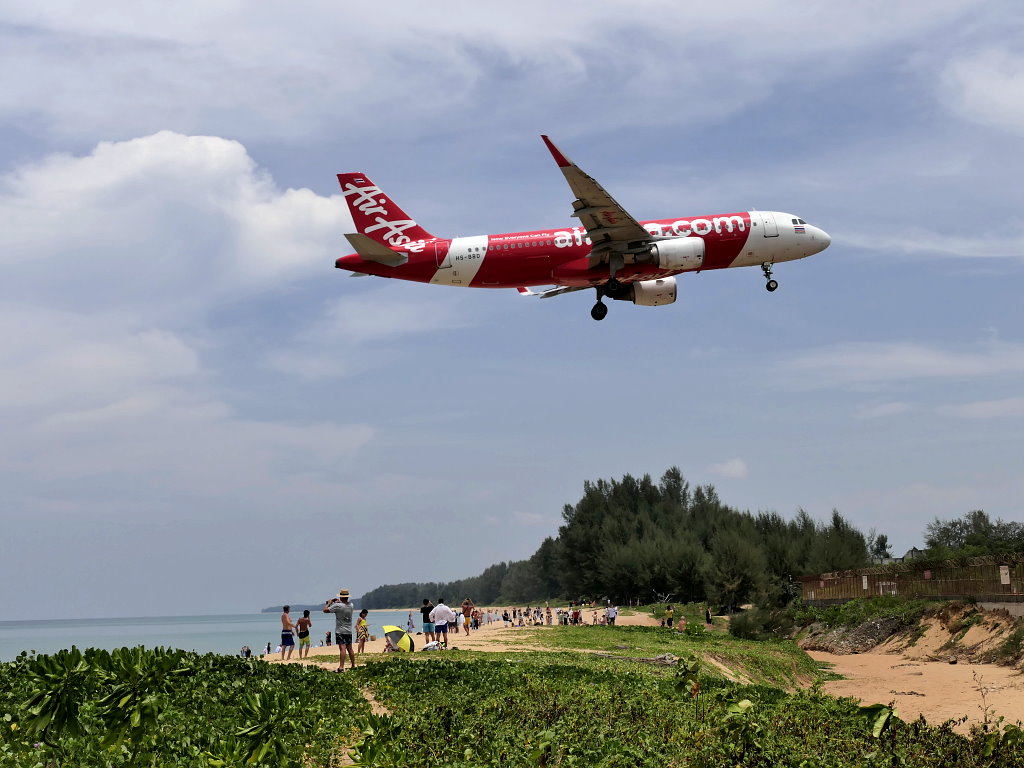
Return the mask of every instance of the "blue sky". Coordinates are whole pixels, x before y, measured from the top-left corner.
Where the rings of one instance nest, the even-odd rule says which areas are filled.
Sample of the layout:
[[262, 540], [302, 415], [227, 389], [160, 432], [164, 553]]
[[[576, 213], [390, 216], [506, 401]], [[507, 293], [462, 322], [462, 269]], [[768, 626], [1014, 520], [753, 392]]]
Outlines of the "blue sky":
[[[1024, 128], [1024, 13], [1016, 3], [934, 2], [831, 4], [736, 2], [709, 11], [667, 3], [520, 3], [515, 12], [473, 3], [394, 3], [387, 14], [349, 4], [181, 4], [56, 2], [0, 11], [0, 314], [5, 331], [0, 337], [0, 601], [9, 617], [214, 613], [323, 598], [344, 585], [358, 594], [383, 582], [463, 578], [498, 560], [528, 557], [588, 480], [680, 468], [692, 483], [713, 483], [724, 501], [741, 508], [828, 516], [835, 507], [860, 527], [886, 533], [899, 552], [919, 543], [926, 522], [978, 509], [1019, 520], [1022, 495], [1024, 200], [1020, 182]], [[430, 231], [451, 236], [568, 224], [571, 195], [539, 139], [545, 132], [640, 219], [762, 208], [790, 211], [830, 232], [834, 244], [822, 255], [776, 268], [780, 289], [769, 295], [756, 268], [683, 276], [676, 305], [656, 309], [613, 303], [607, 321], [592, 322], [586, 292], [538, 302], [509, 291], [473, 291], [350, 277], [332, 268], [348, 225], [334, 173], [363, 170]]]

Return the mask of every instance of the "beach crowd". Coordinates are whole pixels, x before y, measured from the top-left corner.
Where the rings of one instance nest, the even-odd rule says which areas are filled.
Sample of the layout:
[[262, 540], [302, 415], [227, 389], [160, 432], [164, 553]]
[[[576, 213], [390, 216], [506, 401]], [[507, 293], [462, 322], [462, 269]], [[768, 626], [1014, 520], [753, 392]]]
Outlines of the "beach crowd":
[[[618, 616], [618, 607], [610, 601], [599, 607], [596, 602], [582, 603], [570, 601], [566, 607], [534, 606], [503, 608], [479, 608], [468, 596], [455, 608], [449, 607], [441, 596], [436, 603], [426, 597], [419, 608], [421, 632], [425, 640], [422, 650], [429, 651], [446, 649], [453, 638], [463, 631], [466, 636], [482, 627], [500, 624], [504, 628], [547, 626], [613, 626]], [[353, 626], [354, 607], [350, 601], [348, 589], [341, 589], [337, 596], [325, 601], [322, 612], [334, 616], [335, 623], [334, 632], [328, 630], [317, 645], [338, 645], [339, 665], [336, 671], [344, 671], [346, 656], [351, 667], [355, 666], [355, 656], [364, 652], [366, 641], [370, 639], [367, 609], [360, 610]], [[292, 621], [290, 606], [285, 605], [281, 615], [281, 642], [272, 652], [272, 643], [267, 644], [264, 654], [279, 653], [281, 660], [290, 660], [298, 639], [299, 659], [308, 658], [311, 644], [312, 620], [309, 610], [303, 610], [302, 618]], [[661, 625], [673, 628], [674, 608], [667, 604]], [[414, 612], [410, 610], [404, 630], [410, 635], [417, 634]], [[390, 631], [385, 637], [385, 652], [400, 650]], [[251, 650], [245, 645], [241, 652], [243, 656], [251, 655]], [[685, 620], [674, 628], [685, 631]], [[710, 610], [706, 617], [710, 625]]]

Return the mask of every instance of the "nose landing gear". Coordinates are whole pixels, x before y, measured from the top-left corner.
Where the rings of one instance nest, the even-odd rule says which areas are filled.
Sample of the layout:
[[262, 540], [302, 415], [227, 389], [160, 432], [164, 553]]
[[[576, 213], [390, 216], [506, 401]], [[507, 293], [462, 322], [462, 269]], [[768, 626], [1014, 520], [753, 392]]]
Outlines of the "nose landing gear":
[[766, 262], [761, 265], [766, 281], [766, 290], [773, 293], [778, 287], [778, 282], [772, 278], [772, 265], [770, 262]]

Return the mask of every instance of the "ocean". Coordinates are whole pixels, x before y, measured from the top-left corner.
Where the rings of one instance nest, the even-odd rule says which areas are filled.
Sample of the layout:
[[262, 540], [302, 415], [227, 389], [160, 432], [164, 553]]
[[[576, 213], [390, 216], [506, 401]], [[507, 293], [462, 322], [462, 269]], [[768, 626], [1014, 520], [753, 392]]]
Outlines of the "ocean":
[[[111, 649], [127, 646], [172, 647], [204, 653], [237, 654], [243, 645], [249, 645], [257, 655], [265, 649], [268, 642], [275, 648], [280, 638], [279, 613], [90, 619], [64, 619], [21, 621], [0, 621], [0, 662], [10, 661], [23, 651], [50, 653], [73, 646]], [[371, 610], [368, 617], [371, 634], [382, 635], [381, 627], [388, 623], [405, 628], [409, 611]], [[328, 630], [334, 631], [334, 617], [318, 612], [312, 612], [312, 645], [317, 646]], [[419, 612], [414, 610], [413, 615], [417, 632], [421, 629]], [[293, 612], [293, 621], [303, 614]]]

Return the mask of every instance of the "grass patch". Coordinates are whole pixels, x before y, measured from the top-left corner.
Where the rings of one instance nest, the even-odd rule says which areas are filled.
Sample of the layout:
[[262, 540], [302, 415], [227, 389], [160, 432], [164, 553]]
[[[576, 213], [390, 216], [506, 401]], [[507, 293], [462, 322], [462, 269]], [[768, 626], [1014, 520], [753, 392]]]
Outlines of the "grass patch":
[[[804, 651], [788, 640], [753, 641], [734, 638], [724, 633], [702, 631], [698, 634], [683, 633], [658, 627], [619, 626], [613, 627], [580, 626], [522, 630], [532, 643], [555, 649], [596, 651], [620, 657], [652, 657], [669, 653], [681, 658], [692, 653], [702, 657], [710, 656], [753, 682], [788, 687], [816, 679], [818, 675], [817, 665]], [[717, 670], [708, 674], [721, 675]]]

